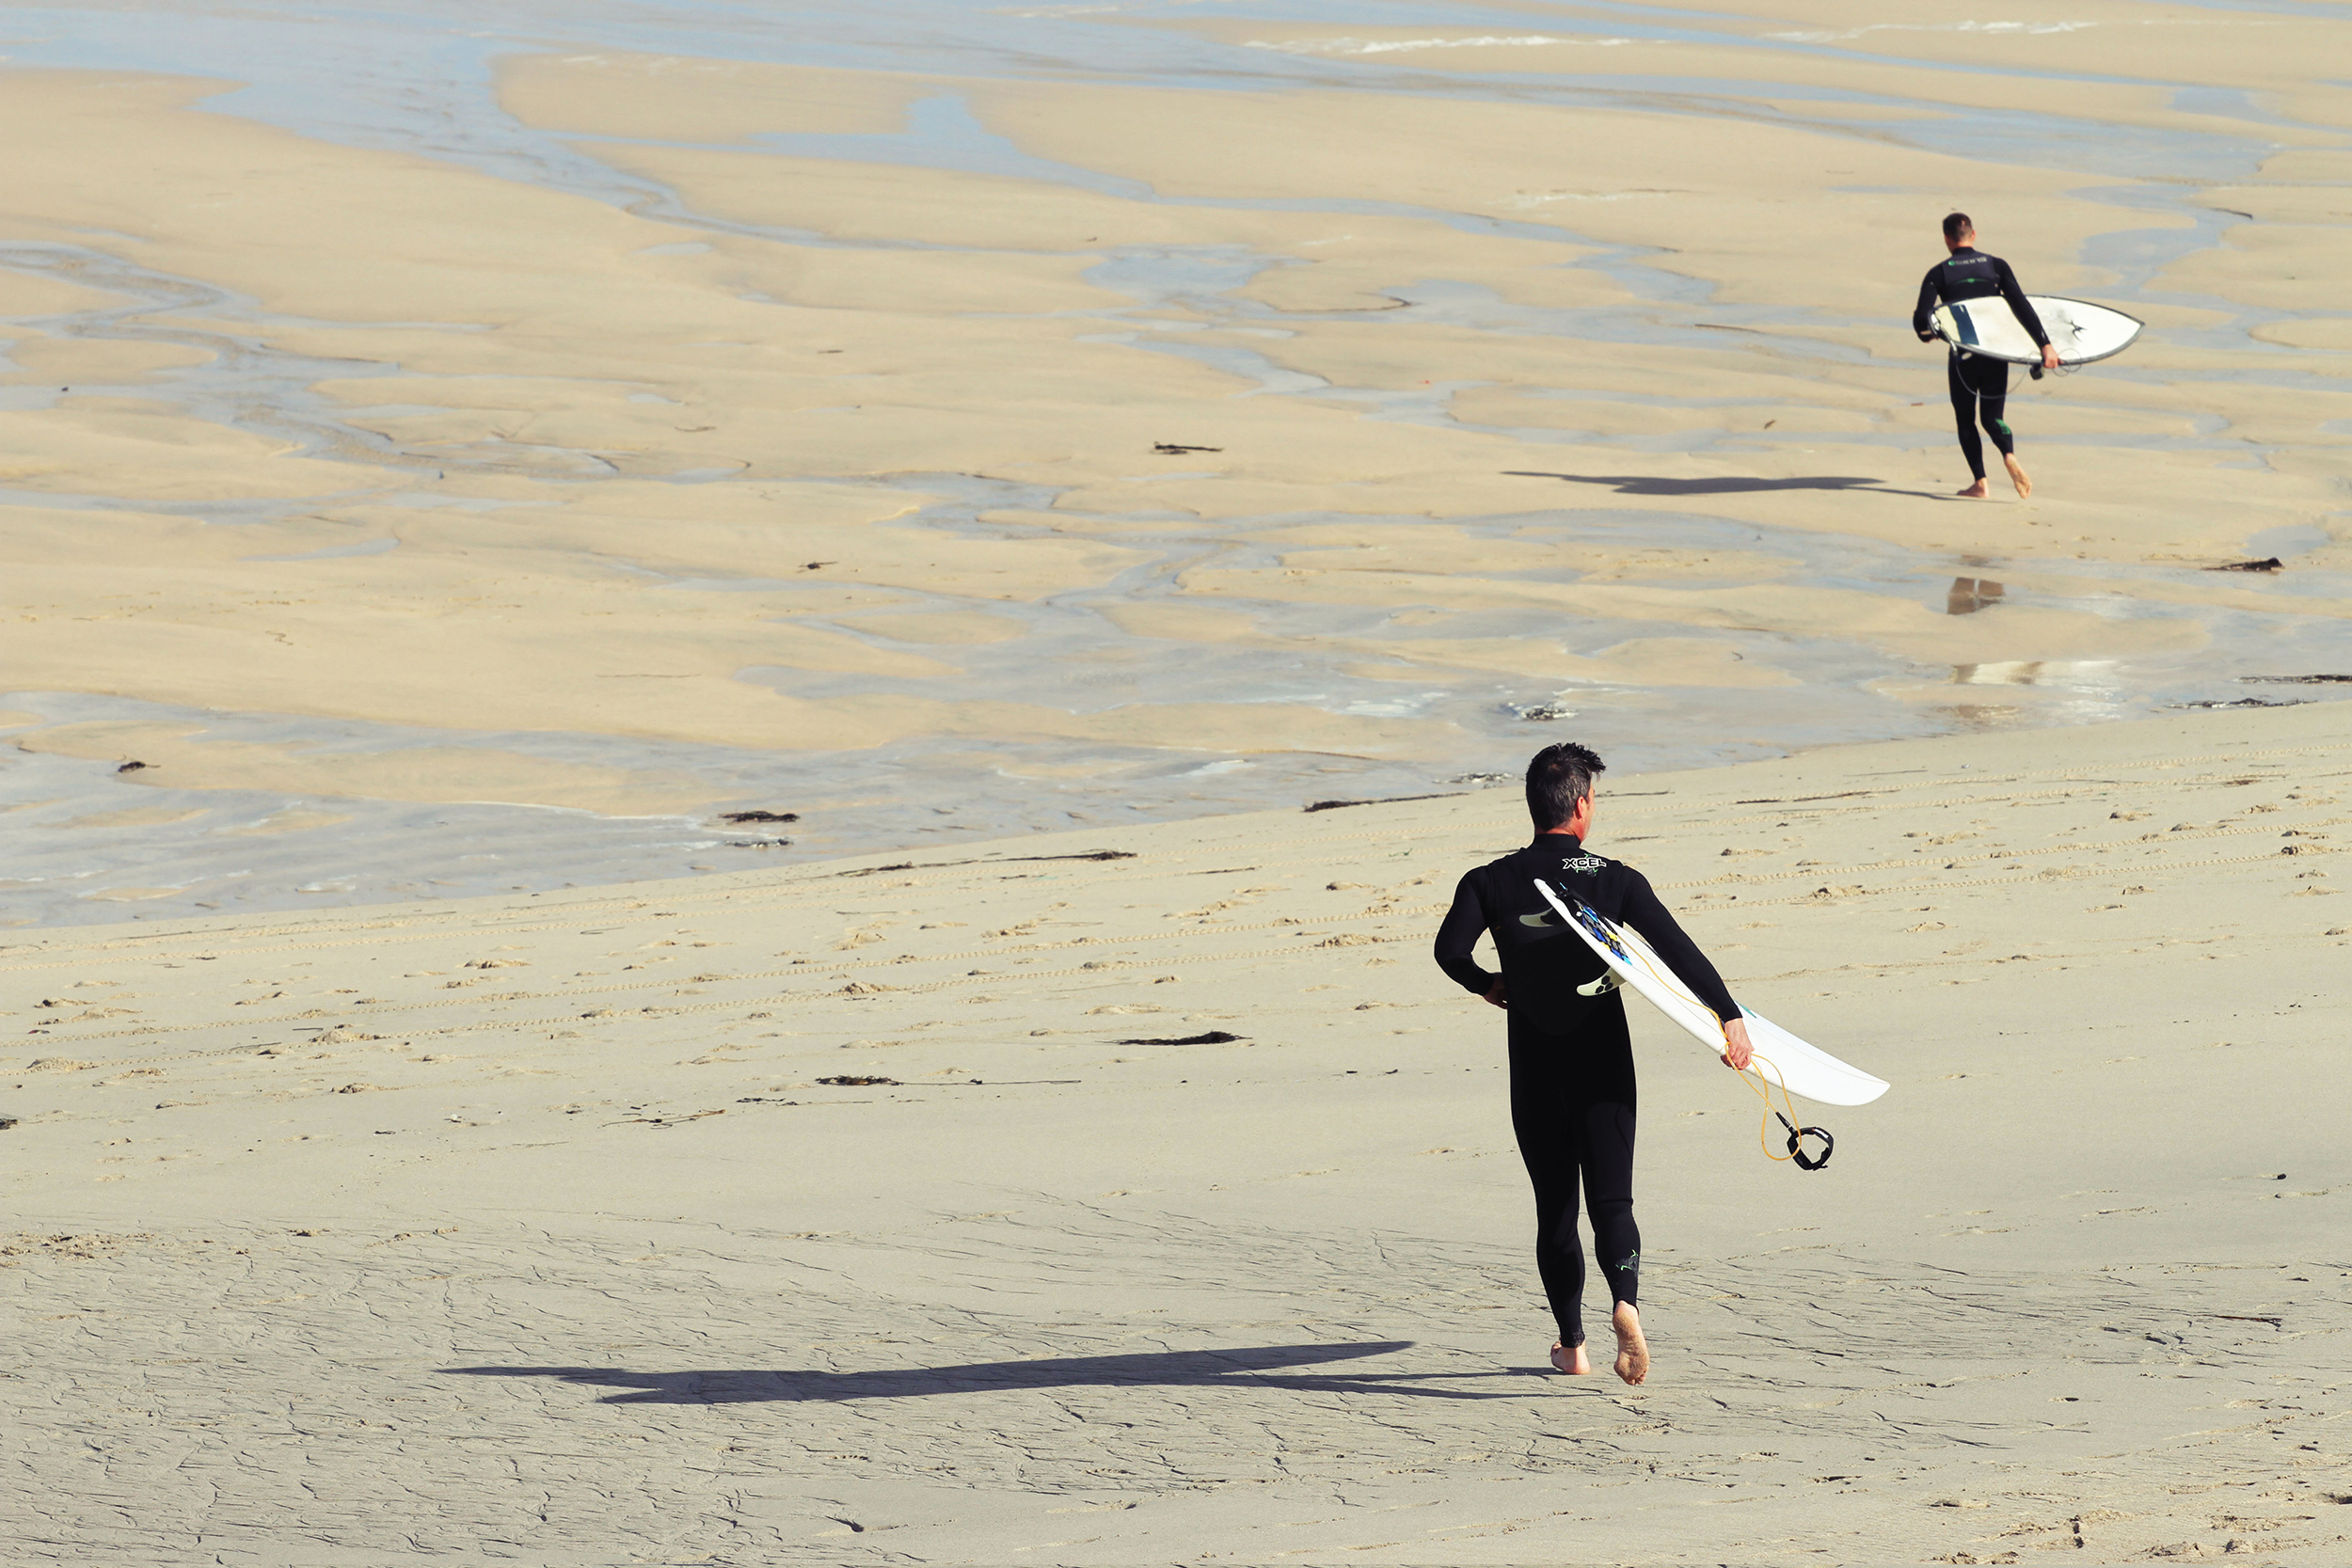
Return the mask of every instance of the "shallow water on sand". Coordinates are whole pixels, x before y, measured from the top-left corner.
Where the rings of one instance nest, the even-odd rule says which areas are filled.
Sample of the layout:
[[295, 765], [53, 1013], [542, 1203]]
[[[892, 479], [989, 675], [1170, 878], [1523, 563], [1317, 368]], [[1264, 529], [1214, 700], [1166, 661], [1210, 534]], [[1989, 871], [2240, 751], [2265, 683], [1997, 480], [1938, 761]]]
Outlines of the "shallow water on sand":
[[[1238, 755], [1132, 747], [909, 740], [858, 752], [776, 752], [593, 736], [441, 731], [268, 714], [221, 714], [79, 693], [0, 693], [0, 707], [49, 723], [143, 721], [202, 726], [210, 736], [331, 752], [466, 746], [708, 782], [712, 815], [633, 816], [485, 802], [420, 803], [153, 785], [105, 759], [0, 752], [0, 922], [48, 924], [563, 886], [983, 838], [1028, 829], [1119, 824], [1195, 814], [1472, 787], [1513, 774], [1533, 746], [1573, 733], [1629, 768], [1714, 764], [1836, 741], [2117, 719], [2184, 705], [2292, 700], [2305, 690], [2259, 678], [2352, 668], [2343, 620], [2310, 610], [2352, 595], [2342, 573], [2291, 569], [2329, 539], [2317, 528], [2248, 542], [2291, 567], [2216, 608], [2193, 567], [2009, 563], [1714, 518], [1707, 499], [1725, 487], [1645, 477], [1644, 453], [1743, 451], [1741, 436], [1707, 428], [1608, 438], [1628, 459], [1616, 473], [1549, 472], [1542, 444], [1594, 438], [1566, 429], [1508, 431], [1530, 445], [1528, 509], [1456, 527], [1557, 545], [1558, 567], [1521, 577], [1572, 583], [1593, 550], [1629, 546], [1737, 550], [1775, 562], [1776, 583], [1890, 594], [1958, 614], [2024, 605], [2198, 624], [2200, 652], [1934, 668], [1901, 662], [1849, 639], [1674, 622], [1577, 620], [1532, 610], [1487, 614], [1481, 637], [1547, 637], [1587, 657], [1640, 638], [1691, 637], [1788, 673], [1792, 685], [1656, 687], [1497, 673], [1488, 685], [1364, 673], [1363, 642], [1380, 639], [1409, 657], [1413, 633], [1385, 610], [1231, 600], [1256, 619], [1261, 641], [1207, 652], [1119, 630], [1103, 609], [1173, 597], [1181, 572], [1274, 565], [1251, 529], [1332, 521], [1376, 532], [1380, 515], [1204, 520], [1181, 512], [1131, 514], [1119, 542], [1150, 558], [1103, 586], [986, 608], [1021, 625], [1019, 640], [959, 650], [958, 698], [1090, 712], [1130, 702], [1303, 703], [1333, 713], [1448, 721], [1462, 736], [1450, 761], [1381, 762], [1307, 752]], [[1308, 85], [1724, 116], [1735, 87], [1772, 99], [1736, 111], [1803, 120], [1813, 103], [1878, 137], [2123, 179], [2229, 180], [2270, 151], [2252, 104], [2185, 89], [2184, 111], [2235, 117], [2245, 134], [2116, 127], [2048, 111], [1937, 109], [1778, 82], [1419, 70], [1414, 40], [1260, 46], [1087, 20], [1090, 16], [1277, 19], [1349, 26], [1670, 40], [1779, 55], [1839, 49], [1842, 39], [1717, 30], [1694, 13], [1620, 6], [1598, 18], [1348, 0], [1251, 4], [625, 4], [205, 5], [166, 4], [8, 7], [12, 63], [209, 75], [236, 83], [212, 107], [349, 145], [404, 150], [640, 210], [698, 229], [832, 245], [848, 242], [721, 220], [503, 112], [490, 90], [493, 62], [513, 52], [612, 50], [929, 72], [940, 78], [1066, 78], [1248, 91]], [[68, 333], [189, 344], [209, 357], [135, 389], [209, 419], [280, 436], [314, 455], [424, 465], [310, 387], [362, 370], [272, 349], [259, 332], [280, 322], [227, 292], [65, 245], [6, 244], [0, 267], [103, 284], [135, 303], [44, 324]], [[1232, 246], [1107, 248], [1088, 279], [1135, 301], [1114, 341], [1254, 378], [1258, 396], [1353, 400], [1375, 420], [1450, 424], [1453, 384], [1401, 390], [1332, 385], [1232, 341], [1287, 336], [1283, 311], [1233, 294], [1270, 261]], [[1825, 317], [1727, 303], [1638, 247], [1600, 244], [1592, 259], [1635, 303], [1587, 309], [1533, 307], [1441, 277], [1397, 289], [1386, 320], [1596, 343], [1695, 344], [1724, 328], [1776, 328], [1781, 348], [1834, 372], [1865, 356], [1804, 330]], [[2181, 182], [2091, 193], [2166, 225], [2102, 235], [2082, 258], [2116, 273], [2103, 298], [2201, 305], [2218, 318], [2174, 335], [2193, 346], [2275, 354], [2277, 369], [2165, 372], [2344, 389], [2250, 332], [2293, 312], [2144, 291], [2168, 262], [2217, 242], [2223, 221]], [[1142, 203], [1184, 203], [1133, 181], [1031, 155], [985, 130], [946, 85], [892, 135], [761, 136], [768, 152], [1041, 179]], [[946, 499], [892, 526], [997, 538], [1019, 527], [986, 513], [1050, 508], [1058, 491], [963, 476], [908, 474], [882, 482]], [[1905, 493], [1872, 473], [1885, 450], [1949, 444], [1943, 433], [1808, 436], [1820, 474], [1757, 486]], [[1529, 223], [1342, 198], [1213, 205], [1437, 218], [1472, 232], [1591, 245], [1551, 210]], [[918, 689], [923, 683], [753, 665], [739, 678], [809, 698]], [[2217, 429], [2186, 436], [2048, 436], [2042, 445], [2213, 445], [2259, 466], [2271, 449]], [[291, 502], [139, 503], [228, 527], [286, 515]], [[789, 585], [715, 573], [667, 581], [680, 594]], [[1687, 514], [1607, 510], [1610, 495], [1688, 496]], [[792, 826], [725, 824], [719, 812], [792, 811]], [[0, 388], [6, 407], [46, 407], [47, 388]], [[320, 553], [385, 553], [395, 541], [363, 536]], [[0, 491], [0, 500], [71, 506], [73, 497]], [[612, 470], [581, 451], [573, 477], [589, 484]], [[830, 628], [882, 648], [886, 635], [847, 621]], [[2277, 6], [2275, 15], [2352, 15], [2343, 8]], [[1655, 394], [1636, 401], [1682, 409], [1720, 404]], [[679, 485], [732, 483], [724, 472], [683, 472]], [[1941, 400], [1923, 354], [1920, 397]], [[1145, 319], [1176, 305], [1206, 320]]]

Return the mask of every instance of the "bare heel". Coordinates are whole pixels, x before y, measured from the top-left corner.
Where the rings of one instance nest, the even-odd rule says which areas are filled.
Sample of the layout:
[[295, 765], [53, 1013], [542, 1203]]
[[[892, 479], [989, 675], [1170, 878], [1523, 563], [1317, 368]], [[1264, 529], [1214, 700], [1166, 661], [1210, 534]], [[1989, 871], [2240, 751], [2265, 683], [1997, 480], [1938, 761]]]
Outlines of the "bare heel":
[[1613, 1369], [1622, 1381], [1630, 1386], [1638, 1386], [1645, 1380], [1650, 1360], [1645, 1339], [1640, 1325], [1637, 1309], [1629, 1303], [1619, 1303], [1613, 1313], [1612, 1325], [1619, 1344]]

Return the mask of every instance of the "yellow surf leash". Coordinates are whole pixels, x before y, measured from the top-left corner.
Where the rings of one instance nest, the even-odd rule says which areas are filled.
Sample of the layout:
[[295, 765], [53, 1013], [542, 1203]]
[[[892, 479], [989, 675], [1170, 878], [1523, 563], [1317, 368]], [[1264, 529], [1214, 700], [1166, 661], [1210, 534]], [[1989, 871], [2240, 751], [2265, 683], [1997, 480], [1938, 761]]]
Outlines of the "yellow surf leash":
[[[1759, 1143], [1768, 1158], [1777, 1162], [1794, 1162], [1801, 1170], [1817, 1170], [1826, 1165], [1834, 1152], [1835, 1139], [1824, 1128], [1798, 1126], [1794, 1120], [1795, 1109], [1784, 1083], [1776, 1084], [1754, 1064], [1772, 1068], [1769, 1058], [1751, 1053], [1751, 1067], [1740, 1074], [1762, 1099], [1766, 1115], [1759, 1118]], [[1776, 1117], [1788, 1133], [1786, 1154], [1773, 1154], [1769, 1143], [1769, 1124]], [[1809, 1155], [1802, 1148], [1800, 1140], [1805, 1136], [1819, 1137], [1823, 1147], [1818, 1158]], [[1772, 1105], [1772, 1090], [1775, 1085], [1781, 1089], [1781, 1109]]]

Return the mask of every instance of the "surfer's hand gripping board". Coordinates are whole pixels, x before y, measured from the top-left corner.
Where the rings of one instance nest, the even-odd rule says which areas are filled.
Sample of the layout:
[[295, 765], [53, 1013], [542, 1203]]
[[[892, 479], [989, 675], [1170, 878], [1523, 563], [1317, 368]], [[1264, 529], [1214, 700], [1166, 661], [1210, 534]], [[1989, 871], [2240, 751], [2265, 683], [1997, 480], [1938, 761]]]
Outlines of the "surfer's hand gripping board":
[[[1598, 956], [1618, 982], [1630, 987], [1718, 1055], [1724, 1054], [1727, 1043], [1722, 1021], [1673, 973], [1639, 933], [1597, 912], [1580, 900], [1566, 899], [1540, 878], [1534, 885], [1565, 923]], [[1853, 1106], [1870, 1103], [1891, 1085], [1816, 1048], [1751, 1010], [1744, 1020], [1754, 1053], [1748, 1069], [1767, 1085], [1824, 1104]]]

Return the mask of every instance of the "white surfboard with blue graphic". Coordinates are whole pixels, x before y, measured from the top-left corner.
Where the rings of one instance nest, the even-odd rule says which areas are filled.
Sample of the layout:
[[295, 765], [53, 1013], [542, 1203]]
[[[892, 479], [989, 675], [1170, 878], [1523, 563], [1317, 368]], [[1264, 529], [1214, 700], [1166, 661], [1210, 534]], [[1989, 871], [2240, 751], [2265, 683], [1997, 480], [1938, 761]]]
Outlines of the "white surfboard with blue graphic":
[[[2080, 366], [2107, 358], [2125, 350], [2145, 325], [2137, 319], [2106, 307], [2064, 297], [2026, 295], [2058, 354], [2061, 367]], [[2005, 300], [1995, 295], [1938, 306], [1930, 319], [1935, 331], [1960, 352], [2026, 366], [2042, 364], [2041, 349]]]
[[[1534, 885], [1565, 921], [1618, 977], [1720, 1056], [1726, 1044], [1721, 1021], [1664, 962], [1639, 933], [1579, 902], [1564, 901], [1551, 886], [1538, 878]], [[1869, 1103], [1887, 1092], [1890, 1085], [1819, 1049], [1753, 1011], [1742, 1008], [1754, 1054], [1750, 1070], [1790, 1094], [1829, 1105], [1854, 1106]]]

